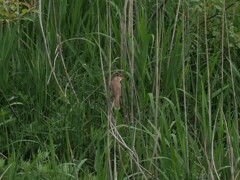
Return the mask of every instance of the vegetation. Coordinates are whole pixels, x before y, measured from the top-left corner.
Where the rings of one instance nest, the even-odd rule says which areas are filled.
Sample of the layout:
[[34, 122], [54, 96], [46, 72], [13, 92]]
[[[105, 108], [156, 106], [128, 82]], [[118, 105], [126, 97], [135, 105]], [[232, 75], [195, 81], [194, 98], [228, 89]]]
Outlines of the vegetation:
[[[52, 0], [46, 1], [0, 0], [0, 146], [0, 179], [136, 179], [240, 179], [239, 127], [240, 79], [240, 65], [239, 61], [240, 45], [240, 0], [203, 0], [171, 1], [127, 0], [123, 1], [113, 0], [106, 1], [100, 0]], [[122, 83], [121, 110], [114, 110], [111, 105], [112, 98], [109, 92], [109, 82], [112, 72], [124, 72], [125, 78]]]

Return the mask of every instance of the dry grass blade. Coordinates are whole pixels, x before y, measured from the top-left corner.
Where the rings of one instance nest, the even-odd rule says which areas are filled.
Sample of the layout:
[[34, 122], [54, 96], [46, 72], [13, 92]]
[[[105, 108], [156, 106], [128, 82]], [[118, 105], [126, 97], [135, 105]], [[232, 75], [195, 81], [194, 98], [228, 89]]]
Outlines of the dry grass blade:
[[[62, 88], [61, 87], [59, 82], [56, 76], [53, 65], [52, 64], [50, 55], [48, 45], [44, 31], [43, 27], [42, 18], [42, 0], [39, 0], [39, 20], [42, 34], [44, 42], [45, 47], [48, 60], [49, 64], [55, 80], [60, 90], [65, 97], [65, 94]], [[48, 81], [49, 83], [50, 78], [50, 76]]]

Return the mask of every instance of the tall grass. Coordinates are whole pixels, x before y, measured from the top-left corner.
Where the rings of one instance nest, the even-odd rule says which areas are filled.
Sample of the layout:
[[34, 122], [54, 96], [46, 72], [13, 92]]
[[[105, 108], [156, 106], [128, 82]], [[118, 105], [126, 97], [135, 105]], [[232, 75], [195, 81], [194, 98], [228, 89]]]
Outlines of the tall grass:
[[[210, 0], [198, 1], [148, 1], [144, 0], [106, 1], [95, 0], [89, 1], [69, 1], [68, 0], [30, 1], [0, 1], [0, 73], [0, 179], [233, 179], [239, 179], [239, 101], [239, 83], [240, 77], [238, 57], [240, 45], [239, 22], [239, 1]], [[112, 100], [109, 84], [111, 73], [122, 71], [126, 77], [122, 82], [121, 110], [117, 111], [113, 110], [111, 104]]]

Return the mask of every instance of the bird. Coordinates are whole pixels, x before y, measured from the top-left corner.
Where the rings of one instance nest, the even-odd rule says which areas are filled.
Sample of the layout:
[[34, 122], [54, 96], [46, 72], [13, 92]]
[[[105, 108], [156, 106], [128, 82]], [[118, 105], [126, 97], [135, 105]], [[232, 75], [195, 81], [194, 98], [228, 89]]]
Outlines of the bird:
[[116, 110], [120, 109], [120, 104], [121, 88], [121, 80], [125, 79], [124, 78], [124, 75], [121, 73], [114, 73], [116, 74], [112, 74], [110, 84], [110, 89], [112, 93], [114, 99], [113, 101], [113, 105], [114, 109], [118, 109]]

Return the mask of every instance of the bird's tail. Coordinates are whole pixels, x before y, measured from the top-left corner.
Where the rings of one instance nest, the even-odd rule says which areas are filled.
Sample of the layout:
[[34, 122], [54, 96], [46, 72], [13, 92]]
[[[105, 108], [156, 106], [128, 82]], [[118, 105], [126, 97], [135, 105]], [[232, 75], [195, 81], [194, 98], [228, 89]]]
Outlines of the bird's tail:
[[113, 101], [114, 107], [116, 109], [120, 109], [120, 97], [118, 96], [117, 95], [114, 99], [114, 103]]

